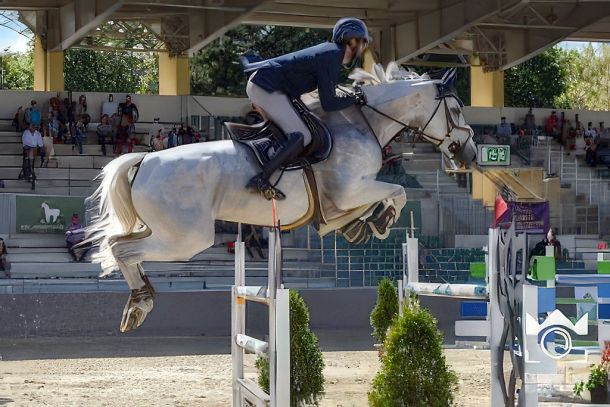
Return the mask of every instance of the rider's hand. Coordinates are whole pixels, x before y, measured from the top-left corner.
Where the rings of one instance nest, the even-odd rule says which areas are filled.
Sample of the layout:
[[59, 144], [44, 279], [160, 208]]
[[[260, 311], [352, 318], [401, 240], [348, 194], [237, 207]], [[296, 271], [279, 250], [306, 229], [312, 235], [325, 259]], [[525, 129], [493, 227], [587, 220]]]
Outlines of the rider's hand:
[[365, 105], [367, 103], [366, 98], [362, 90], [357, 88], [354, 92], [355, 103], [356, 105], [361, 106]]

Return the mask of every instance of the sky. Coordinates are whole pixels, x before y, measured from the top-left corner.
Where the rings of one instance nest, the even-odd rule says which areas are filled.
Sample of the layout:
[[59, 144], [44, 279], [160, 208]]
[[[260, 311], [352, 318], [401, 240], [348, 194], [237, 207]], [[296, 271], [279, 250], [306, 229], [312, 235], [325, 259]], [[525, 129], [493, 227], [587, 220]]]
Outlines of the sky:
[[5, 48], [10, 47], [8, 51], [9, 53], [20, 52], [25, 52], [28, 48], [29, 38], [3, 26], [0, 26], [0, 53], [5, 53]]

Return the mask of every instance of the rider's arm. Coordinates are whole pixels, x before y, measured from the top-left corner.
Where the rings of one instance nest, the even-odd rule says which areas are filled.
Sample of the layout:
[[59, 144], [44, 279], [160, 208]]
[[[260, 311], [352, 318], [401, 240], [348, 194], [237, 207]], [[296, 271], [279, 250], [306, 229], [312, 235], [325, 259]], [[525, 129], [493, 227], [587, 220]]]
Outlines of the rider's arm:
[[355, 102], [355, 98], [351, 96], [341, 97], [336, 96], [336, 92], [335, 89], [339, 81], [340, 73], [340, 63], [338, 64], [333, 54], [329, 53], [318, 56], [317, 60], [318, 80], [318, 91], [322, 108], [326, 111], [337, 111], [352, 106]]

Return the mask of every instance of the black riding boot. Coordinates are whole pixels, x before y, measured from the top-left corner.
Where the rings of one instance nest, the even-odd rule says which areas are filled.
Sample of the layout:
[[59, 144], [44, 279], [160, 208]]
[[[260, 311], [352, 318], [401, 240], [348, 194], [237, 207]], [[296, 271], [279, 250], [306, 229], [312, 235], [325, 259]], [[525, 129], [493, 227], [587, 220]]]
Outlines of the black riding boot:
[[283, 165], [295, 159], [300, 155], [304, 148], [303, 142], [304, 136], [300, 131], [286, 135], [287, 140], [281, 149], [277, 151], [272, 159], [266, 164], [261, 173], [251, 179], [245, 187], [252, 192], [257, 192], [262, 194], [266, 199], [270, 200], [274, 198], [280, 200], [285, 199], [285, 195], [278, 189], [271, 185], [269, 179], [272, 174]]

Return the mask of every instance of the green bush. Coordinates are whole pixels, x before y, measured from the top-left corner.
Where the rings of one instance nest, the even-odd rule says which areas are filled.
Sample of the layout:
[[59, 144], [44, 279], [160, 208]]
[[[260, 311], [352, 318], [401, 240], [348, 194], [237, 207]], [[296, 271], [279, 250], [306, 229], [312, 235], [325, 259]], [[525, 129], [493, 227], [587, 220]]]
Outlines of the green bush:
[[385, 278], [378, 284], [378, 297], [376, 305], [371, 314], [370, 319], [371, 325], [373, 329], [373, 335], [379, 343], [383, 343], [386, 337], [387, 331], [391, 324], [393, 319], [398, 313], [398, 297], [397, 290], [394, 286], [393, 282], [389, 278]]
[[401, 316], [396, 319], [390, 328], [385, 343], [385, 353], [382, 357], [380, 370], [373, 379], [372, 389], [369, 393], [369, 405], [374, 407], [415, 406], [438, 407], [451, 405], [453, 401], [453, 394], [457, 387], [457, 376], [447, 365], [442, 348], [443, 338], [436, 325], [436, 321], [428, 310], [421, 309], [417, 301], [411, 301], [410, 305], [406, 305]]
[[[320, 397], [324, 390], [324, 381], [323, 370], [325, 365], [318, 344], [318, 339], [309, 327], [310, 316], [307, 306], [302, 298], [296, 291], [290, 290], [289, 306], [290, 310], [290, 358], [291, 406], [297, 407], [303, 404], [318, 405]], [[259, 357], [256, 362], [259, 386], [269, 393], [269, 366], [268, 359]]]

